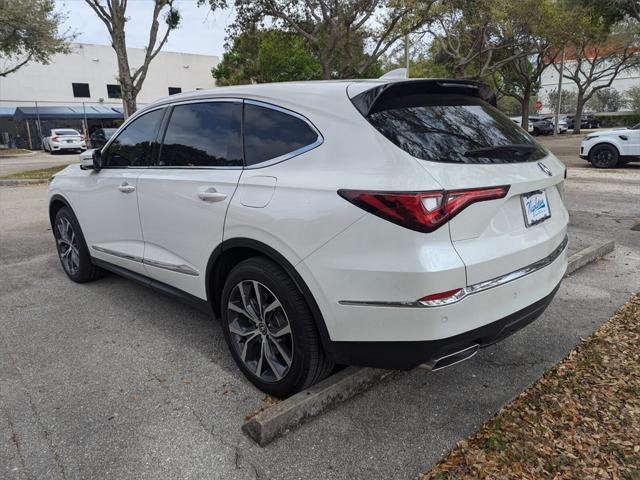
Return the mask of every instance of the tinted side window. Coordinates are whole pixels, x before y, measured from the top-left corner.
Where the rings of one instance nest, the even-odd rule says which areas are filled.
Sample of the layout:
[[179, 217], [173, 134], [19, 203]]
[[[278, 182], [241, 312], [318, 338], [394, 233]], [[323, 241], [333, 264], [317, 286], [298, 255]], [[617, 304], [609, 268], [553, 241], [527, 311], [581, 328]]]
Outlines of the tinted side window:
[[140, 116], [129, 124], [114, 140], [109, 147], [108, 151], [105, 156], [106, 167], [133, 167], [146, 166], [150, 164], [153, 151], [153, 147], [157, 135], [158, 127], [164, 113], [164, 109], [159, 109]]
[[161, 151], [159, 166], [197, 167], [202, 166], [242, 166], [241, 129], [241, 122], [242, 104], [238, 102], [213, 102], [188, 104], [175, 106], [168, 124]]
[[245, 103], [244, 137], [245, 147], [245, 159], [246, 165], [254, 165], [287, 154], [314, 143], [318, 139], [318, 135], [304, 120], [289, 114], [273, 109]]

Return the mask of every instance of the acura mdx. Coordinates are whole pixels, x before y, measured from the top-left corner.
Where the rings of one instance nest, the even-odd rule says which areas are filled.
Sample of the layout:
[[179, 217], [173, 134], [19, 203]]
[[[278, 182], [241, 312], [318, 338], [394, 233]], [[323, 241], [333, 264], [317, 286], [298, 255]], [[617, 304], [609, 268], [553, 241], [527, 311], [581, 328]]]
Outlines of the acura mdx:
[[562, 200], [565, 167], [549, 151], [495, 108], [495, 96], [484, 84], [455, 80], [382, 80], [307, 82], [226, 87], [171, 96], [137, 111], [90, 160], [66, 168], [49, 182], [49, 214], [62, 267], [71, 280], [84, 283], [111, 271], [195, 304], [221, 319], [224, 336], [237, 366], [256, 387], [276, 396], [288, 396], [324, 378], [337, 365], [357, 365], [405, 370], [424, 364], [436, 370], [469, 358], [480, 348], [502, 339], [536, 319], [551, 301], [565, 272], [568, 214]]

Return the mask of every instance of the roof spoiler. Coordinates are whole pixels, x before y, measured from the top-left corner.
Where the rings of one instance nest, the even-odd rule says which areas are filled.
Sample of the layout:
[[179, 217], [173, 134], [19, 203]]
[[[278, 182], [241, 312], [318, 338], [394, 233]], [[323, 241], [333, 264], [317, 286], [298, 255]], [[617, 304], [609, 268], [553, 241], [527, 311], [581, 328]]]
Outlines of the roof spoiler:
[[351, 98], [352, 103], [364, 117], [383, 109], [384, 105], [395, 99], [402, 97], [424, 94], [440, 93], [457, 94], [471, 96], [479, 98], [496, 107], [496, 95], [487, 85], [477, 81], [448, 79], [419, 79], [386, 83], [365, 91]]

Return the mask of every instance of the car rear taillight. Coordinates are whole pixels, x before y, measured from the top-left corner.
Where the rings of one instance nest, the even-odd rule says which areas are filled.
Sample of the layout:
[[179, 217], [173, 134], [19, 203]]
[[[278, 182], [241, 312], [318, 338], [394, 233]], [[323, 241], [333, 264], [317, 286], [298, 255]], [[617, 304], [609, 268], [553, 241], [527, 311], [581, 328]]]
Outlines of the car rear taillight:
[[424, 306], [428, 306], [430, 307], [447, 305], [456, 302], [460, 300], [466, 296], [466, 292], [464, 288], [459, 288], [451, 290], [437, 293], [425, 296], [419, 299], [418, 302]]
[[340, 189], [338, 194], [355, 205], [375, 215], [399, 225], [420, 232], [432, 232], [448, 221], [468, 206], [476, 202], [504, 198], [509, 190], [509, 186], [492, 187], [447, 191], [411, 192], [382, 192]]
[[52, 137], [51, 140], [52, 142], [56, 142], [58, 141], [58, 137], [56, 136]]

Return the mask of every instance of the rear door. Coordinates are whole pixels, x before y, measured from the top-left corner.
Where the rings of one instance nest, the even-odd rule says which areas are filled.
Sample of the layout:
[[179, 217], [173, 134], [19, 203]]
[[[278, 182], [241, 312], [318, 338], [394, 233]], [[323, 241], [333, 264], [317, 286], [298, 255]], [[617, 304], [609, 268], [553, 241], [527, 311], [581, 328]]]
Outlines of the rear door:
[[169, 113], [158, 158], [153, 165], [142, 173], [138, 180], [140, 215], [145, 243], [144, 262], [149, 276], [200, 298], [206, 298], [204, 277], [210, 253], [222, 242], [224, 221], [229, 203], [236, 189], [242, 170], [242, 140], [241, 133], [242, 101], [212, 100], [175, 104]]
[[[368, 116], [370, 123], [390, 140], [415, 158], [432, 177], [447, 191], [508, 185], [509, 190], [505, 198], [474, 203], [449, 221], [451, 240], [467, 268], [467, 283], [474, 284], [517, 270], [549, 255], [560, 245], [566, 234], [568, 215], [562, 202], [558, 188], [564, 177], [564, 166], [543, 147], [539, 145], [523, 130], [489, 104], [473, 96], [441, 93], [437, 95], [415, 95], [386, 100], [383, 105]], [[545, 208], [551, 216], [539, 215], [536, 208]]]

